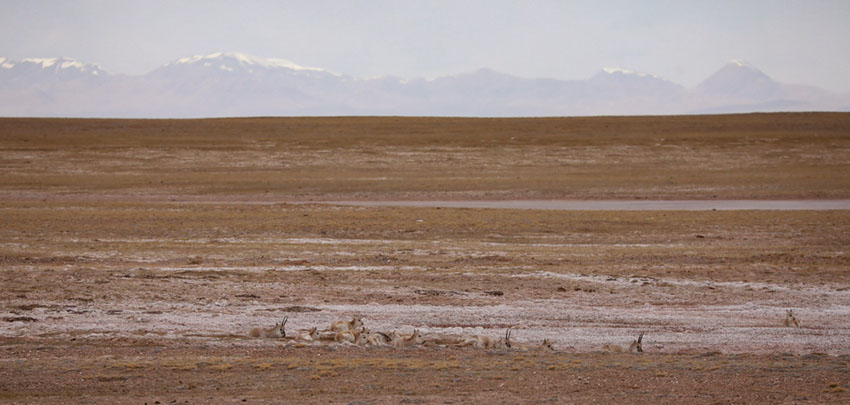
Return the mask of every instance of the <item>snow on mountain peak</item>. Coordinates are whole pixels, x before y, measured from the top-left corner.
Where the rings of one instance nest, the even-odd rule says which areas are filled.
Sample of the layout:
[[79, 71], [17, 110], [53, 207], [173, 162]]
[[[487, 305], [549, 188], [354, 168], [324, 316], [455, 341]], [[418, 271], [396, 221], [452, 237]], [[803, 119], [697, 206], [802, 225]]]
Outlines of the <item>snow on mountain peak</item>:
[[270, 59], [265, 59], [266, 63], [270, 66], [287, 68], [295, 70], [323, 71], [324, 69], [313, 67], [307, 67], [296, 64], [293, 62], [284, 59], [272, 58], [268, 58]]
[[739, 67], [750, 67], [749, 64], [748, 64], [742, 60], [738, 59], [732, 59], [729, 63], [729, 64], [738, 66]]
[[758, 69], [740, 60], [732, 60], [719, 70], [699, 84], [697, 88], [703, 93], [717, 96], [734, 97], [747, 102], [754, 100], [775, 100], [784, 97], [784, 91], [782, 85]]
[[205, 67], [212, 67], [217, 66], [221, 70], [231, 72], [236, 68], [240, 68], [252, 73], [254, 68], [261, 68], [265, 69], [278, 68], [284, 68], [292, 70], [301, 71], [328, 72], [320, 68], [302, 66], [288, 60], [275, 58], [262, 58], [236, 52], [217, 52], [206, 55], [197, 55], [181, 58], [170, 64], [193, 64], [200, 63]]
[[22, 69], [30, 71], [51, 71], [66, 74], [74, 74], [78, 73], [87, 74], [98, 76], [105, 72], [99, 65], [84, 63], [74, 59], [65, 57], [51, 58], [26, 58], [18, 62], [2, 57], [0, 60], [0, 67], [10, 70], [17, 69]]
[[616, 67], [603, 67], [602, 69], [605, 73], [612, 74], [618, 74], [616, 73], [625, 74], [633, 74], [634, 72], [630, 70], [622, 68]]
[[618, 67], [602, 67], [602, 71], [608, 74], [620, 74], [640, 77], [643, 78], [643, 77], [658, 78], [657, 76], [650, 74], [635, 71]]
[[56, 63], [59, 58], [27, 58], [22, 60], [25, 63], [31, 63], [39, 65], [44, 69], [48, 68], [52, 66]]
[[8, 69], [12, 69], [15, 65], [13, 62], [4, 57], [0, 57], [0, 68]]

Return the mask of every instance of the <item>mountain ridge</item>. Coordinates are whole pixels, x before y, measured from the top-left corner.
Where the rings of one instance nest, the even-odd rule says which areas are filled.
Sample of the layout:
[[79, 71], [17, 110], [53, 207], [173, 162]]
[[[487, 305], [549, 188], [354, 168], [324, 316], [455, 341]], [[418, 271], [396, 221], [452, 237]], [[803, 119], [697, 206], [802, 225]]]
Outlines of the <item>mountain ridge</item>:
[[850, 102], [850, 95], [835, 93], [815, 87], [780, 83], [755, 67], [737, 60], [732, 60], [692, 89], [654, 75], [621, 68], [603, 68], [587, 79], [524, 78], [486, 68], [430, 79], [407, 79], [390, 76], [374, 78], [357, 78], [277, 58], [261, 58], [239, 52], [217, 52], [175, 59], [143, 75], [132, 76], [109, 74], [98, 65], [69, 58], [28, 58], [18, 62], [0, 56], [0, 90], [15, 97], [0, 97], [0, 116], [72, 116], [173, 118], [260, 115], [443, 115], [466, 116], [664, 115], [671, 114], [773, 111], [845, 111]]

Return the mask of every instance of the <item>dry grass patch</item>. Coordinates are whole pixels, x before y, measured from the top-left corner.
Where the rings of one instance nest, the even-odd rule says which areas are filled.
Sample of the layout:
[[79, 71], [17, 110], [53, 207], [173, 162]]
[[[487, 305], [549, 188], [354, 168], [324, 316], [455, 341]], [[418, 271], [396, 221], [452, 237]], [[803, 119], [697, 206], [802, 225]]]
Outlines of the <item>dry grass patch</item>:
[[166, 200], [169, 195], [282, 197], [329, 196], [356, 197], [443, 196], [467, 198], [707, 198], [836, 198], [849, 196], [848, 163], [844, 157], [850, 152], [850, 121], [845, 114], [758, 114], [715, 116], [558, 118], [520, 119], [404, 118], [390, 117], [181, 120], [106, 120], [0, 119], [0, 148], [7, 170], [0, 183], [3, 189], [58, 193], [131, 194]]

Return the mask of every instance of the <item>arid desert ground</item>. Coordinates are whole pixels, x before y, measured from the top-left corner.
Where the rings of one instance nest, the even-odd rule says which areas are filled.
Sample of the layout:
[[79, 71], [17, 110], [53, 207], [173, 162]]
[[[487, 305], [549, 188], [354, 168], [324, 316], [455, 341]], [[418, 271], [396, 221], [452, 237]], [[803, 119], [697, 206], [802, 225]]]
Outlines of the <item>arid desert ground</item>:
[[[624, 403], [850, 403], [850, 114], [791, 113], [705, 116], [502, 119], [368, 117], [133, 120], [0, 119], [0, 402], [15, 403]], [[371, 331], [424, 334], [425, 344], [408, 348], [344, 345], [247, 336], [251, 327], [270, 327], [285, 317], [287, 335], [357, 315]], [[510, 327], [513, 347], [488, 349], [440, 344], [475, 334], [501, 338]], [[643, 353], [610, 353], [605, 344], [627, 346], [642, 333]], [[646, 208], [669, 201], [701, 201], [698, 209]], [[784, 325], [786, 310], [793, 310], [800, 325]], [[794, 209], [774, 209], [777, 201], [794, 202]], [[548, 206], [566, 202], [584, 205], [567, 209]], [[728, 202], [757, 201], [743, 210]], [[547, 338], [555, 351], [536, 349]], [[823, 210], [816, 202], [838, 204]]]

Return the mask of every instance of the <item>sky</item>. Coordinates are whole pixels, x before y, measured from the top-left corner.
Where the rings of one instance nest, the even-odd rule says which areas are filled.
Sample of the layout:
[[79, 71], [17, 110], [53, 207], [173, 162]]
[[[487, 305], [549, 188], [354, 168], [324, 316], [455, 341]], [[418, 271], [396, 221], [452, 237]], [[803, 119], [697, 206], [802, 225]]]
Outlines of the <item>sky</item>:
[[240, 52], [264, 58], [280, 58], [346, 75], [363, 78], [392, 75], [403, 78], [431, 78], [487, 68], [521, 77], [543, 77], [569, 80], [589, 78], [603, 67], [617, 67], [652, 74], [692, 88], [733, 59], [743, 60], [781, 82], [812, 85], [835, 91], [850, 92], [850, 0], [807, 0], [617, 1], [519, 0], [388, 0], [221, 1], [215, 0], [0, 0], [0, 56], [16, 60], [31, 57], [69, 57], [100, 65], [109, 73], [135, 75], [147, 73], [166, 63], [187, 56], [220, 52]]

